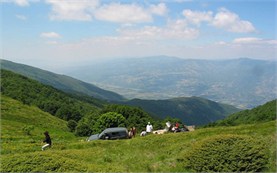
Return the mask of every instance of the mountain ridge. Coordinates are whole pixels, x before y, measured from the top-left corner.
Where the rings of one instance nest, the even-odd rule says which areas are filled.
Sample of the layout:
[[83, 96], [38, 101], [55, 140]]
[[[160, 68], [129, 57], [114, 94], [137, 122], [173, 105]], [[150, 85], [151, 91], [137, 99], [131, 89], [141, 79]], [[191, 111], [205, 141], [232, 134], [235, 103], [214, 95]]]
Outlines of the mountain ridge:
[[65, 73], [69, 75], [88, 82], [91, 82], [101, 87], [118, 93], [129, 99], [137, 98], [144, 99], [167, 99], [177, 97], [185, 97], [196, 96], [205, 98], [219, 102], [229, 104], [241, 108], [252, 108], [275, 98], [277, 89], [276, 83], [277, 75], [276, 73], [277, 61], [270, 61], [245, 58], [222, 60], [181, 59], [181, 58], [163, 56], [157, 57], [132, 58], [113, 60], [101, 63], [87, 65], [68, 69]]
[[71, 77], [66, 75], [62, 75], [54, 73], [34, 67], [23, 64], [16, 63], [11, 61], [4, 60], [0, 59], [1, 64], [1, 68], [4, 69], [19, 73], [26, 76], [41, 82], [44, 84], [50, 85], [56, 88], [66, 92], [76, 92], [84, 94], [95, 97], [96, 98], [108, 101], [117, 101], [124, 100], [124, 98], [120, 95], [116, 93], [102, 89], [96, 86]]

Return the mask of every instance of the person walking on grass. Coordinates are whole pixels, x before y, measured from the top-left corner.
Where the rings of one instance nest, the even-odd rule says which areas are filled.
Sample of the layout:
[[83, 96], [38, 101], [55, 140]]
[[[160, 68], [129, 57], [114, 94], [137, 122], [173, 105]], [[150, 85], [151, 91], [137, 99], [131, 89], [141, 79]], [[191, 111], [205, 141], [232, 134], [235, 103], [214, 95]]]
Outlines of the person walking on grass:
[[42, 146], [42, 151], [46, 149], [46, 148], [50, 148], [52, 144], [50, 136], [48, 132], [49, 131], [46, 131], [44, 132], [45, 138], [43, 141], [45, 144], [46, 142], [46, 144]]

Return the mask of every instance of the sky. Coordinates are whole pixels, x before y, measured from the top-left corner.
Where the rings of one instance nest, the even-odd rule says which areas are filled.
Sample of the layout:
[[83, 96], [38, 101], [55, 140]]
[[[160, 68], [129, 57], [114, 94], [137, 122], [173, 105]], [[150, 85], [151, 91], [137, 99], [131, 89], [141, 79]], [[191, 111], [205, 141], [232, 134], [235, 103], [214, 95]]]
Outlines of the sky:
[[64, 67], [117, 58], [158, 56], [159, 55], [173, 56], [188, 59], [230, 59], [244, 57], [267, 60], [275, 60], [277, 56], [276, 10], [277, 0], [115, 0], [111, 1], [107, 0], [0, 0], [1, 10], [1, 27], [0, 58], [47, 69], [58, 69]]

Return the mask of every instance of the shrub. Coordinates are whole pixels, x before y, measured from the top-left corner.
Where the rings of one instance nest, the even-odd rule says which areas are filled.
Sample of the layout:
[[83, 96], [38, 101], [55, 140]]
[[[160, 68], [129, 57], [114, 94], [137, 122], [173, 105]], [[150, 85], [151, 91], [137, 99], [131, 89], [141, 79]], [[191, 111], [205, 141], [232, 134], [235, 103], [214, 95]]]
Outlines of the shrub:
[[251, 171], [257, 172], [262, 170], [267, 165], [268, 159], [266, 153], [265, 145], [263, 145], [261, 141], [246, 136], [230, 135], [223, 135], [210, 138], [199, 142], [193, 146], [192, 150], [186, 153], [185, 158], [185, 168], [193, 170], [199, 172], [253, 172]]
[[92, 130], [90, 128], [85, 122], [79, 121], [75, 131], [75, 135], [80, 136], [86, 136], [91, 135]]
[[62, 157], [58, 155], [51, 153], [31, 153], [33, 154], [19, 155], [15, 155], [3, 158], [1, 158], [1, 166], [0, 171], [3, 172], [84, 172], [88, 169], [85, 166], [71, 159]]
[[74, 132], [78, 124], [77, 123], [75, 120], [69, 120], [67, 124], [68, 129], [69, 127], [70, 132]]

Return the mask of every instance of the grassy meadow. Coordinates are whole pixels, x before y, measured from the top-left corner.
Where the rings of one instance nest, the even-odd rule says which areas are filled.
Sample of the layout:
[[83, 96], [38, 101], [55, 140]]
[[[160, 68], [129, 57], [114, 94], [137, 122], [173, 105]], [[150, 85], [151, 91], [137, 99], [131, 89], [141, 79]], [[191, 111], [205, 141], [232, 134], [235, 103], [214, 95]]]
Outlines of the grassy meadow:
[[[77, 138], [67, 129], [66, 122], [48, 114], [35, 107], [24, 105], [19, 102], [1, 95], [1, 172], [102, 172], [190, 172], [195, 171], [186, 167], [186, 154], [195, 149], [198, 144], [208, 139], [215, 137], [224, 137], [229, 135], [247, 137], [261, 142], [264, 147], [267, 156], [265, 164], [261, 171], [266, 172], [276, 172], [276, 121], [257, 124], [243, 125], [228, 127], [201, 128], [193, 132], [177, 133], [170, 133], [162, 135], [151, 135], [144, 137], [137, 137], [127, 140], [102, 141], [102, 140], [87, 142], [85, 138]], [[41, 151], [44, 130], [48, 130], [51, 136], [53, 144], [52, 148], [45, 151]], [[33, 127], [29, 134], [24, 131], [24, 127]]]

